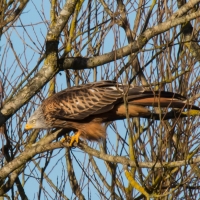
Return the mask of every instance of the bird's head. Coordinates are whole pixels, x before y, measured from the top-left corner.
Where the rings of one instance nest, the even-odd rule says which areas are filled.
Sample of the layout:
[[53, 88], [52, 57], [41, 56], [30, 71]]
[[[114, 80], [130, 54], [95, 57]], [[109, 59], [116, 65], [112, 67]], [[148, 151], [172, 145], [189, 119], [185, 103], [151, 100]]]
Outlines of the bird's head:
[[41, 106], [37, 108], [37, 109], [28, 120], [26, 125], [25, 126], [25, 130], [36, 129], [45, 129], [50, 128], [46, 122], [45, 117], [44, 119], [44, 114], [42, 109]]

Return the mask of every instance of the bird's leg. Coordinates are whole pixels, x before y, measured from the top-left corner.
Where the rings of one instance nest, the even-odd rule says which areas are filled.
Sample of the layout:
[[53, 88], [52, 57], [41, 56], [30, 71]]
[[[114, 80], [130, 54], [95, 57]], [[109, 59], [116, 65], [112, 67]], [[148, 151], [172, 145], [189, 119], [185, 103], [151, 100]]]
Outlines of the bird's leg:
[[69, 146], [71, 147], [73, 144], [75, 140], [78, 145], [79, 137], [81, 133], [82, 132], [78, 131], [71, 137], [71, 140]]
[[62, 138], [61, 138], [60, 142], [64, 143], [65, 142], [70, 140], [71, 141], [70, 137], [71, 139], [71, 137], [67, 135], [66, 135]]
[[80, 131], [77, 131], [74, 135], [70, 137], [71, 136], [65, 135], [66, 136], [59, 141], [62, 142], [70, 141], [69, 147], [73, 147], [72, 146], [74, 142], [75, 141], [78, 145], [79, 137], [81, 133]]

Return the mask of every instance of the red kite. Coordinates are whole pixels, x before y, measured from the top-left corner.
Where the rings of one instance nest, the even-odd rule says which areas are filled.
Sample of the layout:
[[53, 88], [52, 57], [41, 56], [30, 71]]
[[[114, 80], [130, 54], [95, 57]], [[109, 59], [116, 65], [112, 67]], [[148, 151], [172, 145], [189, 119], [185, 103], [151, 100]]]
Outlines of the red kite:
[[101, 81], [82, 85], [66, 89], [53, 95], [45, 100], [33, 114], [28, 121], [25, 127], [25, 130], [43, 128], [41, 129], [56, 128], [64, 128], [68, 130], [73, 130], [76, 134], [71, 139], [70, 146], [72, 146], [74, 141], [78, 142], [79, 136], [91, 140], [98, 140], [106, 137], [106, 131], [103, 123], [116, 120], [125, 119], [129, 114], [129, 117], [140, 117], [149, 118], [153, 116], [153, 115], [146, 106], [166, 107], [177, 108], [186, 108], [200, 110], [197, 106], [187, 104], [185, 97], [175, 93], [163, 91], [157, 91], [147, 90], [140, 86], [136, 86], [121, 84], [114, 81]]

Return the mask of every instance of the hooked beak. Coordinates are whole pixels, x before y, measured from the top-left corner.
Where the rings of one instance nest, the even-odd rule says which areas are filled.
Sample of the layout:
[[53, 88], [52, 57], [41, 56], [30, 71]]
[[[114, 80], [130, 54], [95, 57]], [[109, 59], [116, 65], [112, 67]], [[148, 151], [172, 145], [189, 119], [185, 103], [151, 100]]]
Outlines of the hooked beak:
[[33, 128], [33, 126], [29, 124], [26, 124], [25, 126], [25, 130], [29, 130]]

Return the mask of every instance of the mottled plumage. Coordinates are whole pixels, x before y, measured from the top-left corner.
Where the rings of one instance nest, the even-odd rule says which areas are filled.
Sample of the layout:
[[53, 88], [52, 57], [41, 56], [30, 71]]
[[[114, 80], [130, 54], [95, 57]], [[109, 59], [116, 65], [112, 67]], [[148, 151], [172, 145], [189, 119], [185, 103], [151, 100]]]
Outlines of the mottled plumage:
[[[148, 118], [152, 116], [152, 114], [146, 106], [170, 107], [175, 108], [181, 108], [186, 107], [199, 110], [199, 108], [193, 105], [189, 105], [185, 103], [185, 98], [179, 94], [162, 91], [156, 91], [146, 90], [142, 87], [125, 85], [120, 84], [114, 81], [101, 81], [70, 88], [57, 93], [43, 101], [43, 102], [30, 118], [27, 123], [25, 129], [40, 128], [64, 128], [78, 132], [78, 136], [75, 140], [77, 141], [79, 136], [91, 140], [98, 140], [106, 136], [105, 126], [101, 125], [105, 122], [117, 120], [126, 118], [128, 112], [129, 117], [143, 117]], [[126, 103], [123, 102], [125, 98]]]

